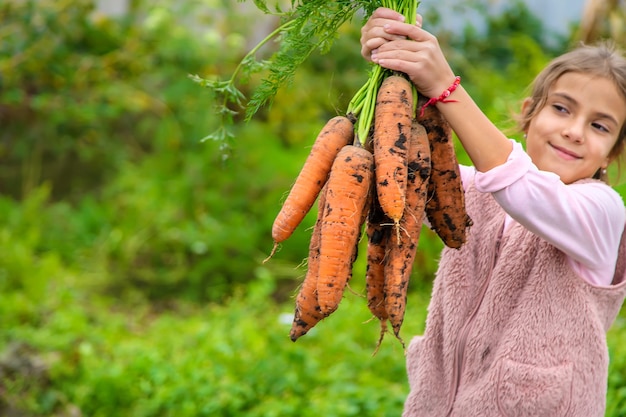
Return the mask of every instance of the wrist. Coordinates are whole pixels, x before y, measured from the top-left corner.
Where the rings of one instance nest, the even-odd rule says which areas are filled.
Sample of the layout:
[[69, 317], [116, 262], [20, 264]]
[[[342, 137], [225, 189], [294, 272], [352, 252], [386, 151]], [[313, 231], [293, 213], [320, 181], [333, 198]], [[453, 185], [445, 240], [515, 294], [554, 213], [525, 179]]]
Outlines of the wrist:
[[440, 95], [432, 97], [421, 107], [420, 112], [421, 117], [424, 113], [426, 107], [439, 103], [443, 103], [454, 102], [457, 101], [449, 98], [452, 93], [457, 89], [460, 84], [461, 80], [460, 76], [455, 76], [454, 81], [446, 88], [442, 91]]

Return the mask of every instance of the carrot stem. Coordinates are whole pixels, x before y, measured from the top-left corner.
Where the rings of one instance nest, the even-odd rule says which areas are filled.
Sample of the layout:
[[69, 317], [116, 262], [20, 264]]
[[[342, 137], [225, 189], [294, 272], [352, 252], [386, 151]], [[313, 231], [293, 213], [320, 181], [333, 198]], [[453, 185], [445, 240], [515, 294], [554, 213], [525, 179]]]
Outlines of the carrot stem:
[[[347, 113], [353, 115], [357, 120], [355, 128], [356, 140], [363, 144], [365, 144], [373, 122], [377, 94], [383, 80], [387, 77], [394, 74], [394, 72], [383, 68], [377, 64], [373, 64], [368, 78], [364, 84], [353, 97], [348, 106]], [[404, 15], [407, 23], [416, 24], [417, 9], [420, 2], [416, 0], [382, 0], [380, 5], [395, 10]], [[417, 91], [413, 85], [414, 107], [417, 102]]]

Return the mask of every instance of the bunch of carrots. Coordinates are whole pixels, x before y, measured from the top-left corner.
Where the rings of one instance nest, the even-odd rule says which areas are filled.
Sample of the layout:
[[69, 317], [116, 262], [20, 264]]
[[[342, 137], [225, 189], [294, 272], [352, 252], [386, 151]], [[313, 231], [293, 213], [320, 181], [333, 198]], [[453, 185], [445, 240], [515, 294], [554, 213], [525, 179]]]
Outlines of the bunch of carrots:
[[[275, 244], [268, 259], [273, 256], [278, 245], [288, 239], [317, 201], [318, 216], [311, 235], [306, 275], [296, 297], [296, 306], [290, 337], [294, 342], [337, 309], [350, 279], [360, 239], [367, 238], [367, 255], [366, 287], [368, 308], [381, 324], [380, 344], [390, 322], [396, 337], [401, 341], [400, 330], [404, 318], [408, 286], [422, 226], [426, 220], [448, 247], [458, 248], [465, 242], [467, 228], [472, 224], [465, 211], [464, 198], [450, 127], [434, 106], [424, 106], [411, 82], [402, 74], [373, 65], [367, 81], [351, 100], [344, 115], [331, 118], [320, 131], [302, 168], [273, 224], [272, 235]], [[403, 14], [407, 23], [415, 23], [419, 1], [413, 0], [291, 0], [291, 12], [278, 12], [284, 22], [246, 55], [229, 80], [223, 81], [192, 76], [195, 81], [225, 98], [218, 112], [224, 123], [233, 121], [233, 112], [226, 104], [240, 105], [244, 95], [234, 86], [235, 79], [241, 71], [252, 71], [266, 64], [254, 61], [253, 56], [263, 44], [277, 36], [281, 38], [280, 49], [269, 63], [269, 74], [247, 105], [247, 121], [294, 73], [296, 68], [316, 48], [325, 51], [336, 36], [338, 27], [361, 9], [368, 13], [381, 6], [393, 9]], [[223, 141], [233, 135], [226, 128], [206, 137]], [[270, 13], [266, 0], [253, 0], [261, 10]]]
[[393, 73], [382, 77], [373, 105], [371, 125], [363, 144], [359, 138], [357, 117], [352, 113], [330, 119], [320, 132], [273, 225], [272, 234], [274, 245], [270, 259], [279, 244], [288, 239], [317, 200], [318, 214], [310, 241], [306, 275], [296, 297], [296, 306], [290, 337], [294, 342], [337, 309], [350, 279], [360, 240], [364, 234], [367, 239], [366, 295], [368, 308], [381, 324], [379, 346], [390, 322], [396, 337], [402, 342], [400, 331], [405, 312], [408, 286], [422, 226], [426, 220], [448, 247], [459, 248], [465, 242], [467, 229], [472, 223], [465, 210], [463, 189], [449, 125], [434, 106], [425, 107], [423, 112], [416, 112], [414, 87], [403, 74]]

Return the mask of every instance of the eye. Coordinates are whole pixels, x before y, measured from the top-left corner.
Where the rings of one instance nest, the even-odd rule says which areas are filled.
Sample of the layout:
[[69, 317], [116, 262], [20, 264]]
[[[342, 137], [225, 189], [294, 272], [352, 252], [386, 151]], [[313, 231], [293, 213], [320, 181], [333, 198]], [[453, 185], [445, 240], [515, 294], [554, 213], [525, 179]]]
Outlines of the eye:
[[607, 126], [597, 122], [595, 122], [591, 124], [593, 128], [599, 130], [603, 132], [608, 133], [610, 132]]
[[552, 107], [558, 112], [564, 113], [568, 113], [568, 109], [564, 106], [559, 104], [553, 104]]

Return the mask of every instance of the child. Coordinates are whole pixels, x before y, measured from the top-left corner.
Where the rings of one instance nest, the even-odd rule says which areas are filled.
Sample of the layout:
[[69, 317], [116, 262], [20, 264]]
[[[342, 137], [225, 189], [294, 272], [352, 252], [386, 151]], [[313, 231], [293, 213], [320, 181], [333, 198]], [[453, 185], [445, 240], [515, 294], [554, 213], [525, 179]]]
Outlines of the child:
[[434, 36], [417, 25], [404, 24], [402, 15], [383, 7], [374, 12], [362, 29], [362, 56], [384, 67], [406, 73], [423, 96], [437, 98], [434, 104], [450, 124], [473, 163], [473, 167], [461, 167], [467, 210], [473, 221], [466, 244], [459, 250], [444, 248], [434, 284], [424, 335], [412, 338], [406, 360], [411, 391], [405, 404], [404, 416], [435, 417], [541, 416], [602, 417], [605, 411], [608, 364], [606, 333], [619, 311], [626, 294], [626, 212], [622, 199], [606, 182], [606, 168], [623, 152], [626, 135], [626, 59], [607, 46], [583, 46], [554, 60], [536, 77], [531, 96], [522, 103], [520, 126], [526, 136], [526, 152], [520, 144], [509, 139], [488, 120], [455, 77]]

